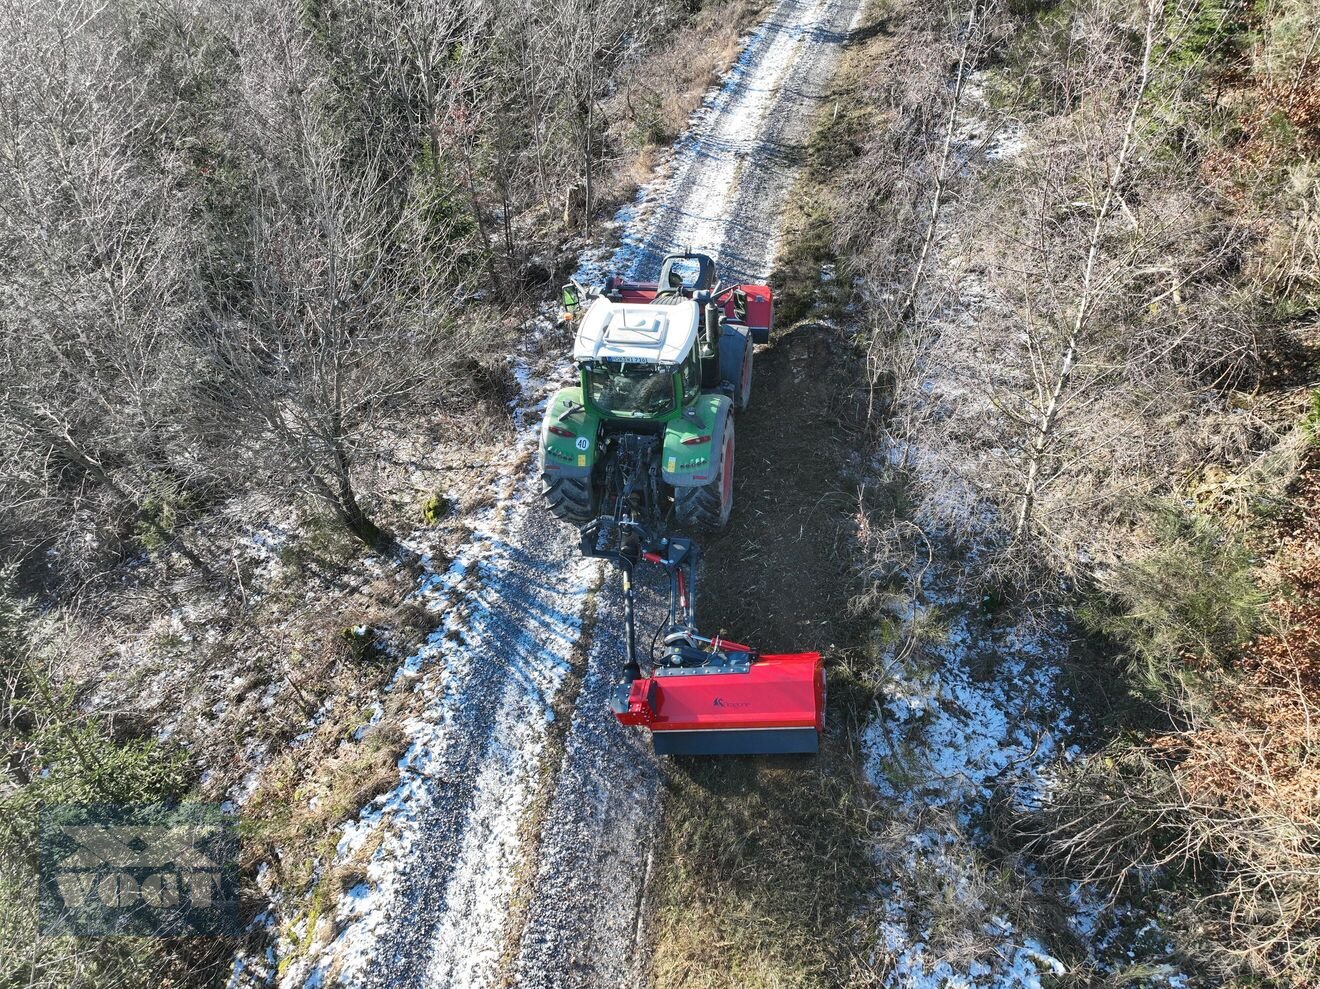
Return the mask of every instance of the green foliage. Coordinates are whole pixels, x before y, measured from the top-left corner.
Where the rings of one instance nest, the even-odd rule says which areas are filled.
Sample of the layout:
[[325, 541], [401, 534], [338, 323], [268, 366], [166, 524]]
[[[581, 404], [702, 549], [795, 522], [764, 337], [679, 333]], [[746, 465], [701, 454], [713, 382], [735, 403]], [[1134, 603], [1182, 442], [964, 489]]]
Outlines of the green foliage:
[[1150, 83], [1147, 104], [1142, 113], [1143, 136], [1165, 163], [1180, 161], [1203, 150], [1209, 143], [1222, 143], [1226, 134], [1238, 125], [1238, 117], [1224, 104], [1199, 98], [1198, 93], [1221, 66], [1221, 60], [1244, 43], [1239, 22], [1240, 5], [1233, 0], [1210, 0], [1189, 6], [1171, 1], [1167, 3], [1163, 37], [1157, 44], [1158, 61]]
[[177, 518], [174, 504], [168, 500], [149, 498], [141, 506], [140, 515], [135, 528], [135, 539], [146, 549], [153, 552], [162, 548], [168, 541], [168, 536], [175, 526]]
[[397, 248], [403, 256], [410, 258], [409, 271], [419, 288], [436, 280], [432, 270], [444, 270], [452, 260], [456, 262], [455, 273], [472, 274], [485, 269], [489, 259], [481, 245], [479, 224], [455, 163], [443, 157], [437, 158], [430, 140], [424, 137], [412, 163], [412, 175], [407, 191], [406, 215], [409, 222], [399, 227]]
[[341, 637], [350, 659], [357, 662], [375, 663], [380, 662], [387, 657], [387, 651], [378, 631], [370, 625], [354, 625], [342, 630]]
[[42, 806], [61, 803], [104, 803], [127, 804], [166, 803], [180, 799], [188, 788], [187, 757], [181, 752], [168, 749], [153, 739], [115, 739], [99, 720], [82, 715], [67, 692], [59, 690], [44, 667], [30, 618], [12, 592], [12, 574], [0, 574], [0, 674], [8, 692], [0, 697], [0, 716], [11, 747], [11, 773], [20, 782], [0, 799], [0, 853], [21, 857], [32, 854], [38, 811]]
[[92, 720], [77, 723], [70, 712], [64, 711], [64, 720], [52, 723], [25, 740], [39, 755], [39, 771], [31, 780], [0, 801], [0, 846], [18, 854], [31, 854], [40, 807], [61, 804], [101, 803], [130, 805], [177, 802], [188, 789], [187, 758], [181, 751], [171, 750], [152, 739], [135, 739], [117, 743], [111, 739], [99, 722]]
[[437, 491], [432, 493], [424, 502], [422, 508], [423, 519], [427, 524], [434, 525], [442, 518], [450, 513], [453, 507], [450, 499], [445, 493]]
[[667, 123], [663, 102], [659, 94], [652, 92], [643, 92], [632, 101], [632, 107], [635, 119], [630, 135], [631, 143], [640, 148], [666, 144], [676, 137]]
[[[36, 927], [34, 862], [39, 809], [57, 804], [169, 804], [182, 799], [190, 783], [185, 755], [150, 739], [116, 739], [101, 721], [81, 715], [69, 693], [57, 689], [42, 662], [38, 630], [14, 592], [12, 571], [0, 572], [0, 692], [0, 717], [9, 751], [9, 784], [0, 800], [0, 985], [44, 988], [77, 985], [149, 988], [172, 982], [162, 974], [170, 965], [171, 946], [159, 938], [118, 938], [83, 939], [45, 936]], [[199, 967], [208, 951], [198, 952]]]
[[1059, 6], [1061, 0], [1007, 0], [1005, 8], [1008, 13], [1020, 17], [1028, 17], [1037, 16], [1048, 12]]
[[1277, 149], [1282, 150], [1291, 150], [1297, 148], [1299, 135], [1288, 116], [1284, 111], [1276, 109], [1266, 117], [1261, 126], [1261, 136]]
[[1019, 109], [1030, 108], [1048, 113], [1064, 113], [1074, 108], [1076, 96], [1068, 80], [1067, 70], [1074, 60], [1073, 50], [1076, 40], [1076, 6], [1071, 3], [1026, 4], [1028, 20], [1007, 48], [1000, 73], [1002, 93], [1014, 95], [1003, 103], [1013, 104]]
[[1164, 29], [1167, 40], [1164, 49], [1164, 57], [1169, 67], [1180, 73], [1192, 69], [1204, 67], [1211, 58], [1222, 55], [1244, 43], [1242, 16], [1245, 12], [1244, 5], [1237, 0], [1206, 0], [1189, 6], [1176, 0], [1166, 0]]
[[1315, 389], [1310, 396], [1310, 408], [1304, 416], [1301, 425], [1303, 433], [1313, 446], [1320, 446], [1320, 389]]
[[1121, 564], [1077, 613], [1086, 626], [1121, 643], [1129, 654], [1133, 679], [1139, 690], [1165, 700], [1195, 696], [1196, 670], [1226, 659], [1254, 633], [1261, 623], [1264, 596], [1252, 579], [1253, 560], [1244, 546], [1221, 532], [1211, 520], [1170, 504], [1156, 506], [1152, 519], [1155, 544], [1144, 557]]
[[417, 216], [425, 225], [426, 234], [439, 246], [460, 242], [476, 232], [476, 222], [467, 203], [461, 197], [461, 182], [452, 164], [435, 156], [430, 140], [423, 137], [414, 165], [413, 181], [411, 191]]

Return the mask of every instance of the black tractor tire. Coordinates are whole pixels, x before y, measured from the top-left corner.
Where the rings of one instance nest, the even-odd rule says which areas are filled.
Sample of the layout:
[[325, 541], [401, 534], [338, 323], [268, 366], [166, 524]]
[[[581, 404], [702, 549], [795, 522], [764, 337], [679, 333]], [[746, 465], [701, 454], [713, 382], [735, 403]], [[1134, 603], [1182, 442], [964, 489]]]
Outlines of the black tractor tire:
[[740, 326], [726, 326], [720, 341], [720, 369], [723, 385], [738, 410], [745, 409], [750, 402], [754, 345], [747, 330]]
[[748, 407], [751, 395], [752, 376], [754, 349], [752, 341], [748, 339], [745, 349], [744, 362], [733, 397], [735, 406], [739, 411], [744, 410]]
[[569, 477], [543, 473], [543, 495], [550, 512], [562, 521], [577, 526], [585, 525], [596, 517], [595, 495], [590, 477]]
[[681, 526], [704, 531], [718, 531], [724, 529], [728, 522], [732, 506], [732, 488], [734, 464], [734, 423], [731, 416], [726, 423], [721, 443], [721, 460], [719, 468], [714, 477], [709, 483], [699, 486], [674, 488], [674, 506], [676, 519]]

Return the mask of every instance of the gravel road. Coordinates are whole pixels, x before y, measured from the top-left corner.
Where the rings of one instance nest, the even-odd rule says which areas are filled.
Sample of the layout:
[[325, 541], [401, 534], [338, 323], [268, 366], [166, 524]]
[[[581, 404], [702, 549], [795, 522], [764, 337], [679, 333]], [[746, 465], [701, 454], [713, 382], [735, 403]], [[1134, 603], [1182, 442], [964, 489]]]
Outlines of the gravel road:
[[[415, 725], [400, 787], [366, 811], [341, 844], [342, 853], [376, 840], [365, 884], [348, 892], [338, 909], [342, 931], [311, 967], [287, 972], [282, 985], [342, 984], [381, 987], [600, 987], [644, 985], [647, 962], [646, 930], [641, 911], [661, 809], [661, 770], [643, 736], [621, 729], [606, 712], [606, 698], [621, 664], [618, 593], [613, 574], [578, 558], [572, 534], [542, 511], [534, 465], [519, 476], [510, 494], [477, 529], [471, 551], [419, 595], [445, 619], [417, 660], [418, 688], [427, 699], [427, 718]], [[605, 267], [640, 277], [653, 274], [664, 254], [689, 247], [716, 255], [724, 282], [766, 279], [778, 250], [782, 217], [807, 137], [862, 0], [780, 0], [750, 37], [734, 68], [696, 116], [665, 171], [628, 212], [620, 249]], [[555, 729], [550, 708], [574, 701], [562, 747], [548, 744]], [[660, 619], [658, 587], [641, 613], [641, 630]], [[525, 390], [530, 411], [551, 383]], [[595, 622], [584, 622], [592, 589], [597, 586]], [[534, 430], [524, 430], [519, 449], [535, 446]]]

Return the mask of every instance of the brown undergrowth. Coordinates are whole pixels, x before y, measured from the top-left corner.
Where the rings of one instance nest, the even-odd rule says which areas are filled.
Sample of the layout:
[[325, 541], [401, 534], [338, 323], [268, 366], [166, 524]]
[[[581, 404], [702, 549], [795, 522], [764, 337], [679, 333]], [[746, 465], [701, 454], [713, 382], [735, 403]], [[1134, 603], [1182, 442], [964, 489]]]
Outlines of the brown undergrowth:
[[1242, 652], [1231, 677], [1216, 684], [1213, 693], [1217, 716], [1210, 724], [1154, 739], [1151, 749], [1178, 761], [1177, 774], [1191, 798], [1235, 810], [1279, 814], [1303, 826], [1320, 827], [1320, 512], [1320, 458], [1313, 457], [1292, 492], [1293, 510], [1273, 531], [1274, 551], [1285, 583], [1270, 605], [1278, 630], [1257, 638]]

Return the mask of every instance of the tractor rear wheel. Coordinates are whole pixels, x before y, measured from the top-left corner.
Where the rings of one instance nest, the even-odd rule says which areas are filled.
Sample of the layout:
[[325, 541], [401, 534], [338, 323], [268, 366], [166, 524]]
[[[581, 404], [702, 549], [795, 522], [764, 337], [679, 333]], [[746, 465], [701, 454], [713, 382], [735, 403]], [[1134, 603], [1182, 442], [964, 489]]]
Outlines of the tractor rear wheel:
[[711, 481], [701, 486], [674, 488], [674, 507], [677, 520], [682, 525], [710, 531], [719, 531], [727, 525], [732, 505], [732, 489], [734, 462], [734, 423], [731, 416], [725, 424], [719, 467]]
[[744, 410], [748, 407], [751, 395], [752, 371], [754, 348], [752, 341], [748, 339], [745, 348], [744, 363], [739, 377], [737, 389], [735, 393], [735, 401], [737, 409]]
[[543, 473], [543, 495], [550, 512], [563, 521], [576, 526], [583, 525], [595, 519], [595, 497], [590, 477], [566, 477]]

